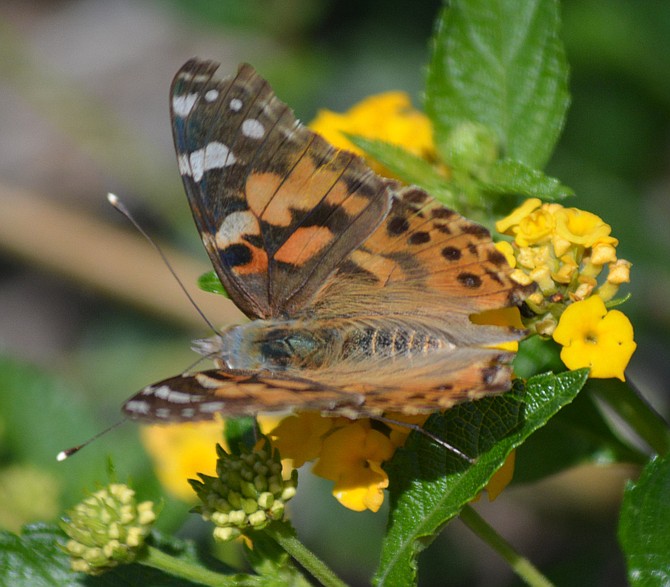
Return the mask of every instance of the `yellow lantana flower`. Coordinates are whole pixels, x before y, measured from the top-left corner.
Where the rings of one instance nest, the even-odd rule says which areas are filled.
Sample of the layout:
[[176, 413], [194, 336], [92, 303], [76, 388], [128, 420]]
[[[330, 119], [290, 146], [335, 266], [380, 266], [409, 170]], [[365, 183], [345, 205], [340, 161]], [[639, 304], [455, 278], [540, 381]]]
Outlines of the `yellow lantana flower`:
[[554, 340], [563, 346], [560, 357], [567, 367], [572, 370], [586, 367], [590, 367], [590, 376], [594, 378], [606, 378], [615, 377], [625, 382], [624, 370], [637, 346], [633, 339], [633, 328], [627, 317], [618, 310], [607, 310], [600, 296], [593, 296], [583, 301], [576, 302], [567, 307], [563, 313], [553, 335]]
[[286, 417], [280, 421], [278, 425], [268, 433], [274, 447], [278, 449], [283, 458], [290, 459], [293, 468], [300, 468], [305, 462], [313, 460], [318, 457], [322, 447], [322, 438], [333, 428], [336, 419], [321, 416], [320, 412], [302, 412], [297, 414]]
[[[512, 481], [515, 468], [516, 450], [515, 448], [507, 457], [503, 464], [490, 478], [485, 488], [488, 498], [490, 502], [494, 501]], [[481, 492], [471, 501], [474, 502], [478, 502], [481, 497]]]
[[542, 201], [538, 198], [529, 198], [520, 206], [515, 209], [506, 217], [496, 222], [496, 230], [501, 233], [506, 234], [514, 227], [518, 225], [519, 223], [536, 209], [542, 205]]
[[618, 286], [629, 281], [631, 263], [616, 257], [617, 238], [610, 236], [611, 227], [595, 214], [575, 208], [566, 208], [556, 203], [543, 203], [537, 198], [530, 198], [506, 217], [496, 223], [497, 230], [514, 238], [503, 251], [509, 257], [510, 248], [516, 260], [511, 279], [524, 286], [534, 281], [539, 288], [526, 299], [526, 304], [536, 316], [528, 325], [544, 336], [551, 336], [564, 309], [570, 304], [597, 295], [604, 301], [609, 301], [617, 294]]
[[388, 476], [381, 466], [382, 462], [391, 458], [395, 449], [389, 438], [380, 432], [364, 425], [362, 422], [356, 421], [335, 431], [324, 439], [320, 457], [313, 469], [315, 474], [335, 482], [332, 493], [344, 506], [355, 511], [361, 511], [368, 509], [374, 512], [378, 511], [384, 500], [384, 489], [388, 487], [389, 481]]
[[[435, 150], [432, 135], [432, 127], [428, 118], [422, 113], [412, 107], [409, 96], [403, 92], [393, 91], [371, 96], [363, 100], [344, 113], [338, 113], [327, 110], [320, 110], [315, 119], [309, 124], [310, 128], [322, 136], [335, 147], [348, 150], [365, 157], [361, 150], [347, 139], [344, 133], [361, 136], [399, 146], [417, 156], [431, 160], [435, 159]], [[367, 161], [376, 171], [388, 176], [390, 172], [373, 161]]]
[[555, 231], [558, 236], [572, 243], [586, 247], [590, 247], [611, 233], [611, 227], [595, 214], [575, 208], [561, 208], [555, 211]]
[[512, 480], [515, 468], [515, 464], [516, 450], [513, 450], [507, 457], [503, 465], [494, 474], [490, 479], [486, 487], [489, 501], [494, 501], [509, 484]]
[[549, 242], [550, 238], [556, 227], [556, 221], [553, 212], [549, 206], [542, 206], [521, 220], [515, 230], [515, 240], [521, 246], [527, 246]]
[[213, 452], [212, 448], [218, 443], [223, 444], [223, 423], [221, 418], [213, 421], [165, 425], [149, 425], [140, 427], [140, 435], [143, 443], [154, 463], [156, 474], [162, 486], [175, 497], [187, 502], [196, 501], [196, 496], [187, 480], [199, 472], [210, 475], [215, 475], [216, 458], [212, 456]]

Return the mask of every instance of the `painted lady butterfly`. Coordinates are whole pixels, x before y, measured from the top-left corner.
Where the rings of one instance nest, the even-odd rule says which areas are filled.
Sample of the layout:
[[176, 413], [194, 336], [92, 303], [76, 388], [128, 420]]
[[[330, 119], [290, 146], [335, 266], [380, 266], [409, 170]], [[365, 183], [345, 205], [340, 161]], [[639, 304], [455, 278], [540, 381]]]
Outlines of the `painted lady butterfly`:
[[298, 409], [357, 417], [378, 416], [388, 411], [411, 414], [432, 412], [510, 389], [512, 353], [489, 348], [499, 343], [520, 339], [524, 333], [510, 328], [472, 324], [470, 314], [519, 304], [529, 291], [510, 280], [511, 269], [485, 229], [439, 204], [425, 192], [376, 175], [355, 154], [335, 149], [301, 123], [250, 65], [241, 65], [236, 75], [222, 80], [213, 77], [219, 64], [191, 59], [178, 71], [171, 86], [171, 115], [179, 168], [198, 230], [218, 276], [235, 303], [252, 321], [223, 329], [216, 337], [195, 343], [197, 352], [214, 359], [217, 368], [173, 377], [147, 387], [125, 403], [123, 410], [131, 418], [147, 421], [191, 421], [211, 418], [215, 412], [229, 417]]

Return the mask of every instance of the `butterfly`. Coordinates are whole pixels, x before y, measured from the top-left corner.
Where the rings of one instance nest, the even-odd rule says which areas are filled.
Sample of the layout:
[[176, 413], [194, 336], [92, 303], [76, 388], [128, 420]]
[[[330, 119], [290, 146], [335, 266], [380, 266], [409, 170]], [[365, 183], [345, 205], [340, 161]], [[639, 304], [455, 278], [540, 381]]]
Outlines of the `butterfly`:
[[216, 369], [184, 373], [147, 386], [124, 404], [123, 410], [129, 418], [151, 422], [198, 421], [218, 414], [228, 417], [293, 410], [312, 410], [350, 417], [380, 417], [386, 412], [417, 414], [447, 409], [456, 404], [509, 390], [513, 353], [493, 348], [500, 343], [522, 339], [524, 332], [510, 327], [475, 325], [469, 318], [473, 314], [520, 304], [530, 291], [509, 278], [512, 271], [503, 254], [496, 249], [487, 230], [437, 202], [422, 189], [374, 174], [358, 155], [336, 149], [299, 122], [290, 108], [276, 97], [269, 84], [249, 65], [242, 64], [235, 75], [218, 80], [215, 62], [191, 59], [177, 72], [170, 90], [171, 119], [179, 169], [198, 231], [218, 277], [236, 305], [251, 319], [246, 323], [224, 328], [212, 338], [195, 342], [195, 350], [214, 361]]

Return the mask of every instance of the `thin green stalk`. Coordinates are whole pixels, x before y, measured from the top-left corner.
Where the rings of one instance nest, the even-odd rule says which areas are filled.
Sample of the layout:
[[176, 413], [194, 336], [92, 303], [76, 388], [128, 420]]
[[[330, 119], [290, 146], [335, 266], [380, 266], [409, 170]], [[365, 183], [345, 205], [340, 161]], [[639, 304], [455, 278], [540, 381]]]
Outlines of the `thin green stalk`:
[[154, 547], [148, 545], [145, 555], [136, 562], [157, 569], [174, 576], [188, 580], [192, 582], [211, 587], [253, 587], [262, 585], [260, 578], [250, 575], [239, 574], [233, 575], [223, 575], [212, 571], [188, 561], [171, 556]]
[[271, 524], [264, 529], [265, 534], [274, 540], [295, 560], [325, 587], [346, 587], [346, 584], [339, 579], [330, 568], [325, 565], [320, 559], [300, 542], [290, 527], [282, 523]]
[[515, 551], [513, 547], [470, 506], [466, 505], [461, 511], [460, 518], [470, 529], [507, 561], [515, 573], [531, 587], [552, 587], [553, 585], [529, 560], [523, 557]]

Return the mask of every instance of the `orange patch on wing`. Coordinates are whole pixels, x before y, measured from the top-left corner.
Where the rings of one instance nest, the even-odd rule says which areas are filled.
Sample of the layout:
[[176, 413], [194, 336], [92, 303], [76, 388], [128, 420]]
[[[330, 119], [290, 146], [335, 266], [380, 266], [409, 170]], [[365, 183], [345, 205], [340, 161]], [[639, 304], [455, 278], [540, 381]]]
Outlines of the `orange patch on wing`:
[[310, 226], [296, 229], [287, 240], [278, 250], [274, 256], [275, 261], [290, 263], [300, 266], [314, 257], [333, 240], [333, 234], [327, 227], [321, 226]]
[[351, 260], [363, 269], [374, 275], [380, 283], [385, 284], [393, 273], [394, 280], [402, 279], [404, 273], [398, 264], [394, 261], [377, 254], [370, 253], [360, 250], [354, 250], [351, 255]]
[[309, 157], [302, 157], [279, 187], [262, 215], [263, 220], [279, 226], [289, 226], [292, 220], [289, 209], [308, 211], [317, 206], [322, 199], [327, 196], [334, 187], [340, 176], [339, 171], [335, 171], [326, 164], [316, 169], [313, 163]]
[[[248, 177], [246, 182], [245, 191], [246, 199], [250, 209], [259, 218], [266, 209], [269, 203], [273, 198], [282, 182], [282, 177], [274, 173], [251, 173]], [[289, 216], [289, 220], [286, 224], [290, 223], [290, 215], [287, 208], [283, 213]]]
[[340, 178], [327, 195], [325, 200], [328, 204], [340, 206], [351, 218], [355, 217], [367, 207], [370, 203], [369, 199], [359, 195], [355, 192], [350, 192], [347, 183]]

